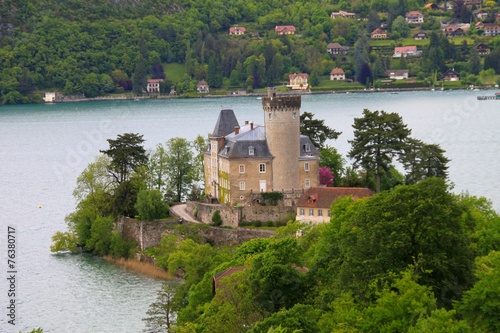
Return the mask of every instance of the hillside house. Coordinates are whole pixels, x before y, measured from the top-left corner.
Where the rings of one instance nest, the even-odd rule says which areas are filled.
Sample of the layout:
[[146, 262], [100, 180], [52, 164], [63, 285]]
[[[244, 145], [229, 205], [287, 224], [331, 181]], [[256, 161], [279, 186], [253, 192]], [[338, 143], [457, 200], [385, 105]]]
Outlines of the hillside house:
[[332, 19], [341, 18], [350, 18], [352, 19], [356, 18], [356, 14], [354, 13], [344, 11], [340, 10], [339, 12], [333, 12], [331, 13], [331, 17]]
[[234, 35], [238, 36], [240, 35], [244, 35], [246, 31], [246, 28], [241, 26], [234, 26], [229, 28], [229, 35]]
[[477, 51], [479, 55], [489, 55], [492, 48], [482, 43], [476, 46], [476, 51]]
[[500, 35], [500, 24], [485, 23], [483, 27], [485, 37], [486, 36], [488, 36], [493, 37], [499, 35]]
[[391, 79], [396, 80], [408, 79], [409, 75], [409, 71], [408, 69], [398, 70], [394, 70], [390, 69], [385, 71], [385, 75]]
[[276, 26], [275, 28], [275, 32], [279, 35], [294, 35], [296, 31], [296, 30], [295, 26], [291, 25], [288, 25], [284, 26]]
[[254, 195], [263, 192], [273, 192], [277, 191], [295, 196], [295, 203], [306, 188], [318, 186], [319, 180], [319, 152], [308, 137], [300, 134], [300, 118], [301, 96], [277, 96], [273, 90], [269, 90], [268, 96], [261, 99], [264, 113], [264, 126], [256, 125], [247, 121], [240, 127], [233, 110], [227, 109], [221, 110], [213, 132], [209, 139], [210, 143], [204, 155], [205, 195], [208, 201], [231, 205], [251, 205], [255, 202]]
[[388, 36], [387, 32], [379, 28], [376, 28], [371, 34], [371, 39], [387, 39], [388, 37]]
[[480, 9], [476, 9], [478, 10], [475, 10], [471, 13], [479, 20], [483, 20], [487, 18], [488, 16], [488, 12], [484, 10]]
[[422, 31], [421, 31], [419, 32], [418, 32], [413, 36], [415, 40], [420, 40], [427, 39], [428, 37], [426, 32]]
[[160, 91], [160, 84], [165, 80], [161, 79], [148, 79], [147, 82], [147, 92], [150, 93], [159, 93]]
[[443, 79], [446, 81], [459, 81], [459, 73], [455, 71], [453, 70], [455, 69], [450, 69], [443, 73]]
[[424, 16], [421, 12], [417, 11], [411, 11], [406, 14], [406, 22], [410, 24], [419, 24], [424, 22]]
[[337, 67], [333, 69], [330, 74], [330, 80], [345, 80], [345, 73], [343, 70], [343, 69]]
[[57, 92], [45, 92], [44, 96], [43, 98], [44, 102], [49, 103], [57, 102], [62, 100], [62, 94]]
[[209, 87], [208, 83], [204, 80], [202, 80], [197, 83], [197, 92], [200, 93], [209, 93]]
[[465, 35], [465, 31], [462, 27], [455, 25], [451, 25], [443, 29], [446, 37], [460, 37]]
[[299, 90], [304, 90], [308, 89], [309, 86], [308, 81], [308, 74], [306, 73], [301, 73], [297, 74], [295, 73], [289, 75], [289, 83], [287, 86], [294, 90], [301, 89]]
[[297, 209], [296, 220], [303, 222], [320, 223], [330, 222], [330, 208], [333, 202], [339, 198], [351, 196], [353, 200], [355, 200], [366, 197], [372, 196], [373, 192], [367, 188], [328, 187], [312, 187], [307, 190], [304, 193], [297, 202]]
[[395, 47], [393, 56], [394, 58], [407, 57], [417, 56], [420, 55], [421, 52], [417, 50], [417, 46], [405, 46], [401, 47]]
[[327, 52], [330, 54], [334, 55], [341, 54], [345, 55], [348, 54], [349, 48], [349, 46], [342, 46], [341, 44], [337, 43], [329, 43], [327, 46]]
[[484, 27], [484, 23], [479, 21], [480, 22], [476, 22], [475, 27], [477, 29], [483, 29]]

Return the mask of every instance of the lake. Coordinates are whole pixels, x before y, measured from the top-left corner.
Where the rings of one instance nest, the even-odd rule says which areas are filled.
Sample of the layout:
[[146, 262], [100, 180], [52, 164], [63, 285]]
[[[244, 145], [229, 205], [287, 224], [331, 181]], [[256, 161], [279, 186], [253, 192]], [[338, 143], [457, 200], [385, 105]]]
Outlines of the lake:
[[[93, 160], [100, 150], [108, 148], [106, 139], [128, 132], [143, 134], [146, 148], [151, 149], [173, 137], [182, 137], [192, 140], [199, 134], [205, 136], [212, 131], [221, 108], [233, 108], [240, 123], [249, 120], [262, 125], [264, 117], [260, 100], [253, 97], [86, 102], [42, 105], [0, 106], [0, 202], [1, 222], [0, 247], [2, 277], [0, 281], [1, 305], [0, 332], [17, 332], [43, 326], [45, 333], [54, 332], [140, 332], [144, 327], [142, 320], [149, 304], [155, 300], [161, 281], [135, 274], [95, 257], [87, 255], [58, 255], [50, 253], [51, 236], [57, 231], [67, 229], [63, 218], [76, 207], [72, 193], [79, 173]], [[491, 199], [496, 210], [500, 212], [500, 192], [498, 184], [500, 177], [500, 100], [478, 100], [476, 96], [494, 96], [496, 91], [435, 91], [387, 93], [344, 93], [302, 96], [302, 110], [313, 113], [317, 119], [325, 119], [325, 124], [343, 133], [338, 140], [327, 142], [345, 156], [350, 148], [348, 141], [353, 138], [352, 130], [353, 118], [361, 116], [364, 108], [399, 113], [412, 132], [414, 138], [441, 145], [450, 160], [449, 177], [456, 193], [466, 192]], [[16, 326], [8, 325], [7, 308], [7, 235], [8, 227], [15, 228], [16, 246]]]

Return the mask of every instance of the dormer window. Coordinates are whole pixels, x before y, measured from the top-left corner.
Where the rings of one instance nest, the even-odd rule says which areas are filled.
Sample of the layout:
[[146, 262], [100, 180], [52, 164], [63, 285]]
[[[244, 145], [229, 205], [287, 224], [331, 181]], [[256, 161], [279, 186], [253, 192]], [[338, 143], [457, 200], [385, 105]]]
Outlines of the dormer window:
[[226, 154], [230, 153], [229, 152], [230, 147], [226, 146], [225, 147], [224, 153]]
[[304, 147], [305, 152], [310, 152], [311, 150], [310, 145], [309, 144], [305, 144]]
[[254, 148], [253, 146], [249, 146], [248, 154], [251, 156], [255, 155], [254, 154]]

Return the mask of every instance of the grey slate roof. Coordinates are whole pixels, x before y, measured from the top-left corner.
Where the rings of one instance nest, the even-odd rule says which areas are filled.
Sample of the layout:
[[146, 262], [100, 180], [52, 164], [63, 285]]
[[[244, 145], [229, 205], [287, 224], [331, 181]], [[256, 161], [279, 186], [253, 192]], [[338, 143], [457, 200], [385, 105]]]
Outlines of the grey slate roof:
[[[305, 159], [309, 158], [314, 159], [318, 157], [319, 155], [319, 151], [314, 145], [308, 136], [304, 135], [300, 135], [300, 157], [301, 159]], [[310, 145], [309, 146], [310, 151], [308, 153], [306, 150], [306, 145]]]
[[223, 137], [233, 132], [235, 126], [239, 126], [239, 124], [234, 113], [233, 109], [224, 109], [220, 111], [219, 117], [216, 124], [212, 135], [215, 136]]
[[[271, 158], [272, 156], [269, 150], [265, 136], [265, 128], [262, 126], [255, 126], [252, 130], [250, 125], [244, 125], [240, 130], [239, 134], [232, 133], [226, 136], [225, 145], [218, 154], [227, 158], [244, 157], [267, 157]], [[254, 147], [254, 155], [249, 155], [249, 148]]]

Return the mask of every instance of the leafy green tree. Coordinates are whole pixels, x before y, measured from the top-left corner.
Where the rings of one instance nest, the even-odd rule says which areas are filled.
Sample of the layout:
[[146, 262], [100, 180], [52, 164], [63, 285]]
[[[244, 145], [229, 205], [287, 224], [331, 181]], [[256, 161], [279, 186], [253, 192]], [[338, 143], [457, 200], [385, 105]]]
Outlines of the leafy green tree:
[[139, 191], [135, 205], [135, 207], [139, 215], [142, 220], [150, 221], [167, 217], [168, 215], [168, 206], [164, 200], [162, 195], [159, 190], [151, 190], [143, 189]]
[[156, 148], [149, 156], [147, 171], [148, 176], [147, 177], [148, 188], [163, 191], [165, 190], [167, 179], [167, 153], [164, 146], [161, 144], [157, 144]]
[[399, 272], [404, 270], [410, 265], [414, 265], [414, 270], [420, 284], [431, 287], [439, 306], [450, 306], [452, 301], [459, 299], [463, 291], [472, 286], [473, 276], [473, 253], [471, 247], [470, 226], [472, 221], [465, 223], [465, 210], [454, 195], [450, 194], [444, 181], [439, 178], [430, 178], [410, 186], [399, 186], [390, 191], [386, 191], [367, 199], [352, 201], [348, 198], [337, 200], [332, 209], [331, 224], [323, 236], [323, 240], [316, 255], [318, 265], [313, 271], [321, 272], [320, 278], [326, 283], [332, 283], [341, 291], [352, 291], [354, 296], [371, 299], [370, 291], [367, 286], [375, 280], [380, 282], [388, 278], [387, 272]]
[[349, 153], [349, 157], [354, 159], [354, 166], [362, 166], [367, 172], [375, 175], [377, 192], [381, 191], [380, 180], [383, 172], [388, 172], [393, 158], [402, 152], [407, 139], [411, 132], [403, 122], [401, 117], [396, 113], [387, 113], [384, 111], [371, 111], [365, 108], [362, 118], [355, 118], [353, 126], [354, 130], [354, 139], [350, 141], [352, 147]]
[[465, 292], [463, 298], [458, 307], [459, 312], [466, 320], [476, 332], [498, 332], [500, 328], [500, 251], [492, 251], [487, 256], [476, 258], [476, 276], [478, 280], [473, 287], [473, 288]]
[[338, 153], [337, 149], [328, 145], [321, 149], [320, 150], [320, 167], [328, 167], [332, 171], [334, 176], [333, 179], [333, 186], [340, 186], [343, 177], [345, 173], [345, 164], [346, 162], [342, 155]]
[[146, 332], [170, 332], [172, 327], [175, 325], [176, 319], [174, 301], [175, 289], [171, 282], [164, 282], [161, 289], [158, 292], [156, 301], [150, 304], [148, 311], [146, 313], [147, 317], [142, 320], [146, 322]]
[[430, 316], [420, 316], [417, 321], [415, 325], [409, 328], [408, 333], [467, 333], [472, 332], [471, 328], [465, 321], [457, 319], [456, 310], [447, 310], [442, 308], [440, 309], [436, 309], [431, 312]]
[[78, 250], [77, 241], [78, 241], [76, 235], [72, 232], [62, 232], [58, 231], [52, 237], [53, 244], [49, 247], [51, 252], [64, 252], [66, 251], [75, 252]]
[[317, 309], [311, 305], [297, 304], [289, 309], [284, 309], [273, 314], [255, 325], [248, 333], [261, 333], [276, 332], [274, 328], [281, 327], [281, 332], [291, 332], [314, 333], [319, 332], [318, 321], [321, 314], [321, 310]]
[[338, 132], [324, 124], [324, 120], [314, 119], [314, 114], [309, 112], [305, 112], [300, 115], [300, 133], [309, 137], [313, 143], [317, 148], [323, 148], [325, 143], [328, 139], [332, 140], [337, 139], [341, 132]]
[[109, 217], [97, 217], [92, 223], [90, 230], [90, 237], [87, 241], [85, 245], [85, 249], [97, 255], [104, 255], [108, 253], [111, 245], [111, 237], [113, 229], [113, 219]]
[[409, 36], [410, 32], [410, 27], [406, 20], [404, 16], [398, 16], [397, 18], [393, 20], [391, 28], [392, 29], [391, 31], [399, 33], [399, 35], [403, 38], [405, 38]]
[[111, 158], [111, 162], [109, 171], [117, 183], [122, 183], [130, 179], [130, 175], [140, 167], [144, 166], [146, 164], [147, 160], [146, 152], [143, 146], [144, 141], [143, 136], [135, 133], [126, 133], [122, 134], [119, 134], [115, 140], [111, 139], [107, 140], [109, 144], [109, 149], [100, 151]]
[[167, 177], [168, 181], [167, 185], [175, 194], [175, 200], [180, 203], [187, 195], [193, 183], [195, 174], [194, 173], [194, 157], [191, 149], [192, 145], [189, 141], [183, 138], [172, 138], [166, 142], [166, 147]]

